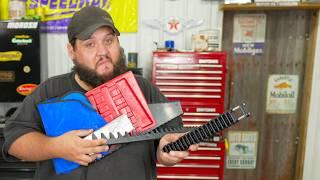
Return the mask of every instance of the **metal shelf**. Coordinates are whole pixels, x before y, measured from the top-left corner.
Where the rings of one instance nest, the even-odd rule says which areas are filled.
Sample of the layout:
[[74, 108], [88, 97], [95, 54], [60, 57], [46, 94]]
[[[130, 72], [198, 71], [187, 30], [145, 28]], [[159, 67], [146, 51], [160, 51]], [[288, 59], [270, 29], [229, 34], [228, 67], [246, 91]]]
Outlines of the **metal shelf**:
[[279, 3], [271, 2], [269, 3], [259, 3], [239, 4], [223, 4], [221, 7], [222, 10], [227, 11], [247, 11], [264, 10], [268, 11], [277, 10], [319, 10], [320, 8], [320, 3], [312, 3], [284, 2]]

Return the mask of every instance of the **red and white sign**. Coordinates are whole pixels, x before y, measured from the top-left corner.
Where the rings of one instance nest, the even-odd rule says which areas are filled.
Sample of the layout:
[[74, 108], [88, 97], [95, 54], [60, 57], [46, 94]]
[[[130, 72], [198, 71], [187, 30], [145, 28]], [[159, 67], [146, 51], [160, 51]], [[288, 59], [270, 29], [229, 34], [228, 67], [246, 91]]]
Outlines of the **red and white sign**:
[[36, 84], [23, 84], [19, 86], [16, 88], [16, 90], [17, 92], [22, 95], [26, 96], [30, 94], [37, 86]]

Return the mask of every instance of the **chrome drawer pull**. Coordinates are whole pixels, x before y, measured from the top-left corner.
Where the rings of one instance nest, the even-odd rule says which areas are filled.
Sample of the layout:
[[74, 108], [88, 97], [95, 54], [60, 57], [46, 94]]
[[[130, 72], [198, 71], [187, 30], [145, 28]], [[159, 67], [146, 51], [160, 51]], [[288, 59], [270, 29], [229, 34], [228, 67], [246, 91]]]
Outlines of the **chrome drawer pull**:
[[165, 68], [178, 69], [178, 64], [156, 64], [156, 67], [161, 68]]
[[157, 76], [156, 79], [176, 79], [191, 80], [222, 80], [222, 77], [189, 77], [177, 76], [179, 77], [175, 76], [176, 77], [172, 76]]
[[160, 88], [160, 91], [165, 91], [180, 92], [221, 92], [221, 89], [178, 89], [164, 88]]
[[203, 64], [201, 63], [206, 64], [204, 63], [209, 64], [218, 64], [219, 62], [219, 60], [217, 59], [200, 59], [198, 60], [199, 64]]
[[219, 180], [219, 177], [213, 176], [215, 177], [203, 176], [186, 176], [170, 175], [159, 175], [158, 174], [157, 179], [185, 179], [200, 180]]
[[182, 94], [171, 95], [165, 94], [165, 96], [170, 98], [171, 97], [176, 97], [180, 98], [178, 97], [185, 98], [221, 98], [221, 96], [219, 95], [180, 95]]
[[182, 118], [183, 121], [190, 122], [207, 122], [211, 120], [209, 119], [198, 119], [186, 118]]
[[203, 67], [214, 68], [222, 68], [222, 65], [218, 64], [181, 64], [183, 65], [178, 65], [179, 70], [181, 68], [190, 68], [194, 67], [199, 68]]
[[220, 65], [216, 65], [204, 64], [199, 64], [199, 67], [203, 67], [214, 68], [221, 68], [224, 66]]
[[[220, 168], [220, 166], [218, 165], [207, 165], [191, 164], [176, 164], [172, 166], [168, 166], [170, 167], [183, 168]], [[161, 164], [157, 164], [157, 167], [169, 167]]]
[[184, 124], [183, 127], [189, 127], [190, 128], [195, 127], [199, 127], [203, 125], [204, 124]]
[[184, 159], [200, 160], [221, 160], [221, 157], [214, 157], [200, 156], [189, 156]]
[[192, 113], [186, 112], [182, 115], [187, 116], [217, 116], [221, 114], [217, 113], [204, 113], [200, 112], [202, 113], [198, 112], [200, 113], [196, 112]]
[[220, 68], [224, 67], [220, 64], [156, 64], [156, 67], [163, 68], [173, 68], [177, 69], [186, 68], [195, 68], [206, 67], [211, 68], [209, 67], [214, 68]]
[[200, 150], [209, 151], [221, 151], [221, 148], [217, 148], [205, 147], [199, 147], [198, 150], [202, 151]]
[[221, 74], [224, 72], [220, 71], [203, 71], [195, 70], [197, 71], [181, 70], [156, 70], [156, 73], [182, 73], [186, 74], [184, 73], [197, 74]]
[[156, 85], [172, 85], [179, 86], [177, 85], [190, 86], [222, 86], [222, 84], [220, 83], [185, 83], [169, 82], [156, 82]]

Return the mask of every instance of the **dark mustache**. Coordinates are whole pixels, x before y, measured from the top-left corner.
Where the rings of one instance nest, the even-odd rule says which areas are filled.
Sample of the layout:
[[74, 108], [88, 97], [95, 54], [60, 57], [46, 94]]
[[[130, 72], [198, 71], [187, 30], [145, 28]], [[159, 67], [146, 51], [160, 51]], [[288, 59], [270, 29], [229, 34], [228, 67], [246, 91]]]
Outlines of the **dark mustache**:
[[112, 61], [112, 59], [107, 55], [99, 55], [99, 57], [98, 61], [97, 61], [95, 66], [97, 66], [97, 64], [98, 64], [102, 61], [106, 60], [110, 62], [114, 65], [116, 64]]
[[114, 74], [115, 76], [119, 75], [128, 71], [128, 69], [126, 65], [126, 57], [124, 51], [124, 50], [121, 46], [120, 48], [120, 55], [118, 60], [114, 62], [111, 57], [110, 57], [106, 54], [100, 55], [99, 60], [98, 58], [98, 62], [97, 64], [105, 58], [109, 60], [112, 64], [114, 67]]

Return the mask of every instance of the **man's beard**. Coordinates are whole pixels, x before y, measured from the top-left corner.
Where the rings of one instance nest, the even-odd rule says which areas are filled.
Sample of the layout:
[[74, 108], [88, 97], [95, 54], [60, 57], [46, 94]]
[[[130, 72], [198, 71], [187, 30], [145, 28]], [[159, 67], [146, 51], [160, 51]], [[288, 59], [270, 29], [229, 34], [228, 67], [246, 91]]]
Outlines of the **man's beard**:
[[74, 64], [74, 66], [72, 69], [73, 71], [77, 73], [80, 79], [81, 80], [85, 82], [94, 88], [106, 82], [127, 71], [127, 68], [125, 64], [125, 58], [124, 54], [121, 49], [121, 52], [119, 60], [114, 64], [113, 65], [113, 73], [110, 75], [106, 76], [98, 75], [96, 71], [78, 63], [77, 62], [76, 60], [73, 60]]

